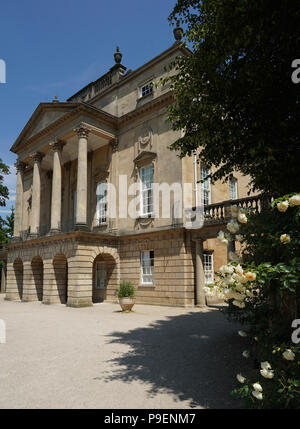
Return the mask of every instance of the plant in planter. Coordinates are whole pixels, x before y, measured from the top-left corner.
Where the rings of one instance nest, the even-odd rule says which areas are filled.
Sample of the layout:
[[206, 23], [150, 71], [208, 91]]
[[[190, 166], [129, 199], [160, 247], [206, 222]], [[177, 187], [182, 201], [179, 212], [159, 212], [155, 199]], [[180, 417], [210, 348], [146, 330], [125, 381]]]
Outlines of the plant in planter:
[[135, 289], [130, 281], [123, 281], [117, 290], [116, 294], [119, 299], [119, 302], [121, 307], [123, 311], [131, 311], [135, 303]]

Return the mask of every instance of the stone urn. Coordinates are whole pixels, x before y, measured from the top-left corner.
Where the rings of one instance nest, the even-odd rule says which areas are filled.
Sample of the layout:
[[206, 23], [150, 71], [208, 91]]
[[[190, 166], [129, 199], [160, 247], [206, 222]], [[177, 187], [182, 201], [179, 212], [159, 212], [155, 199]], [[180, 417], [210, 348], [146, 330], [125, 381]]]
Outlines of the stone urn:
[[119, 298], [119, 303], [123, 311], [131, 311], [135, 303], [135, 298], [125, 297], [121, 297], [123, 298]]

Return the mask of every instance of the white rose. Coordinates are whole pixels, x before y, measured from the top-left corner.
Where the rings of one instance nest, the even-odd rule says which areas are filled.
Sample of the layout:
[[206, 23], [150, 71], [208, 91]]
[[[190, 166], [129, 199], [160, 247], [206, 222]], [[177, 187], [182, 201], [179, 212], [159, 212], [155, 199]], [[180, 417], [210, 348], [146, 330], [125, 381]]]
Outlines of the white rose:
[[217, 237], [218, 240], [223, 244], [228, 245], [228, 238], [227, 240], [223, 231], [220, 231]]
[[244, 331], [240, 330], [239, 332], [238, 330], [238, 335], [242, 337], [247, 337], [247, 333]]
[[261, 368], [263, 369], [267, 369], [267, 370], [271, 369], [271, 366], [269, 362], [267, 361], [263, 362], [261, 362]]
[[243, 240], [243, 236], [239, 234], [238, 233], [235, 237], [236, 241], [241, 242]]
[[237, 288], [238, 292], [244, 293], [245, 292], [245, 288], [241, 283], [237, 283], [236, 286], [236, 290]]
[[235, 299], [232, 303], [233, 305], [242, 309], [245, 308], [245, 304], [243, 302], [236, 300]]
[[265, 368], [263, 369], [261, 369], [260, 372], [263, 377], [268, 379], [272, 379], [274, 376], [274, 372], [273, 370], [269, 370]]
[[291, 351], [293, 350], [287, 349], [283, 354], [284, 359], [291, 361], [293, 361], [295, 358], [295, 354]]
[[247, 272], [246, 274], [245, 272], [245, 278], [246, 276], [247, 280], [251, 281], [255, 281], [256, 279], [256, 274], [251, 272]]
[[238, 217], [238, 221], [243, 224], [246, 224], [248, 221], [247, 216], [245, 214], [241, 213], [239, 213]]
[[235, 271], [238, 275], [242, 276], [244, 273], [243, 269], [240, 264], [238, 264], [235, 269]]
[[290, 243], [291, 239], [289, 234], [285, 234], [281, 235], [280, 239], [281, 243], [285, 244]]
[[254, 296], [253, 292], [249, 290], [246, 290], [246, 294], [249, 298], [253, 298]]
[[286, 210], [287, 210], [289, 206], [289, 202], [287, 201], [282, 201], [284, 202], [277, 203], [277, 209], [281, 212], [286, 212]]
[[292, 196], [289, 200], [289, 204], [291, 207], [300, 205], [300, 194], [299, 194]]
[[245, 350], [244, 352], [243, 350], [242, 356], [245, 358], [249, 358], [250, 356], [250, 355], [249, 351]]
[[254, 390], [258, 392], [262, 392], [263, 390], [261, 385], [259, 385], [261, 384], [257, 382], [253, 384], [253, 386]]
[[237, 379], [240, 383], [244, 383], [246, 379], [241, 374], [237, 374], [236, 379], [237, 377]]
[[238, 215], [239, 211], [239, 207], [236, 205], [232, 205], [231, 208], [231, 214], [233, 218], [236, 218]]
[[255, 390], [251, 392], [253, 393], [252, 394], [256, 399], [261, 400], [263, 399], [263, 397], [262, 393]]
[[239, 229], [239, 225], [236, 221], [232, 220], [227, 224], [227, 229], [233, 234], [235, 234]]

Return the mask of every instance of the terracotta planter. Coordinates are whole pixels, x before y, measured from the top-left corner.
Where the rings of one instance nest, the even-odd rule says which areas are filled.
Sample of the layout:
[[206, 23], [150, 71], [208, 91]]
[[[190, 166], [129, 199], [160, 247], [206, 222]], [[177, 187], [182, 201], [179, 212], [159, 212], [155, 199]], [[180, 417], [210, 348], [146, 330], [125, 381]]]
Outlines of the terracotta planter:
[[119, 298], [119, 303], [123, 311], [131, 311], [135, 303], [135, 299], [134, 298], [124, 297], [123, 298]]

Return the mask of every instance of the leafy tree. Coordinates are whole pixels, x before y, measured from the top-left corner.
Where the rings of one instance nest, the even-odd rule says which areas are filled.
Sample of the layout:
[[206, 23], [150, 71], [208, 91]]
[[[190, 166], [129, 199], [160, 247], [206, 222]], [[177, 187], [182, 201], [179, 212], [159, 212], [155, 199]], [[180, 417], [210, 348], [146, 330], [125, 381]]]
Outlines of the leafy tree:
[[0, 232], [0, 243], [6, 243], [10, 242], [13, 237], [14, 229], [14, 208], [11, 209], [11, 214], [4, 219], [0, 218], [0, 223], [1, 227]]
[[1, 158], [0, 159], [0, 206], [2, 206], [2, 207], [6, 205], [6, 200], [7, 200], [9, 195], [9, 191], [7, 187], [3, 183], [4, 179], [4, 175], [8, 175], [10, 172], [9, 167], [5, 164], [3, 162]]
[[184, 26], [186, 40], [191, 48], [193, 55], [178, 57], [173, 65], [177, 72], [170, 80], [175, 99], [174, 104], [170, 107], [169, 118], [174, 130], [184, 130], [186, 134], [171, 145], [171, 149], [180, 151], [181, 156], [190, 155], [196, 147], [200, 147], [200, 159], [210, 166], [214, 164], [217, 168], [211, 180], [228, 178], [235, 169], [252, 177], [252, 190], [259, 190], [277, 196], [300, 189], [299, 100], [300, 84], [293, 83], [291, 77], [293, 72], [292, 63], [299, 56], [300, 48], [300, 9], [297, 0], [284, 0], [277, 2], [270, 0], [178, 0], [169, 18], [172, 23], [178, 18]]

